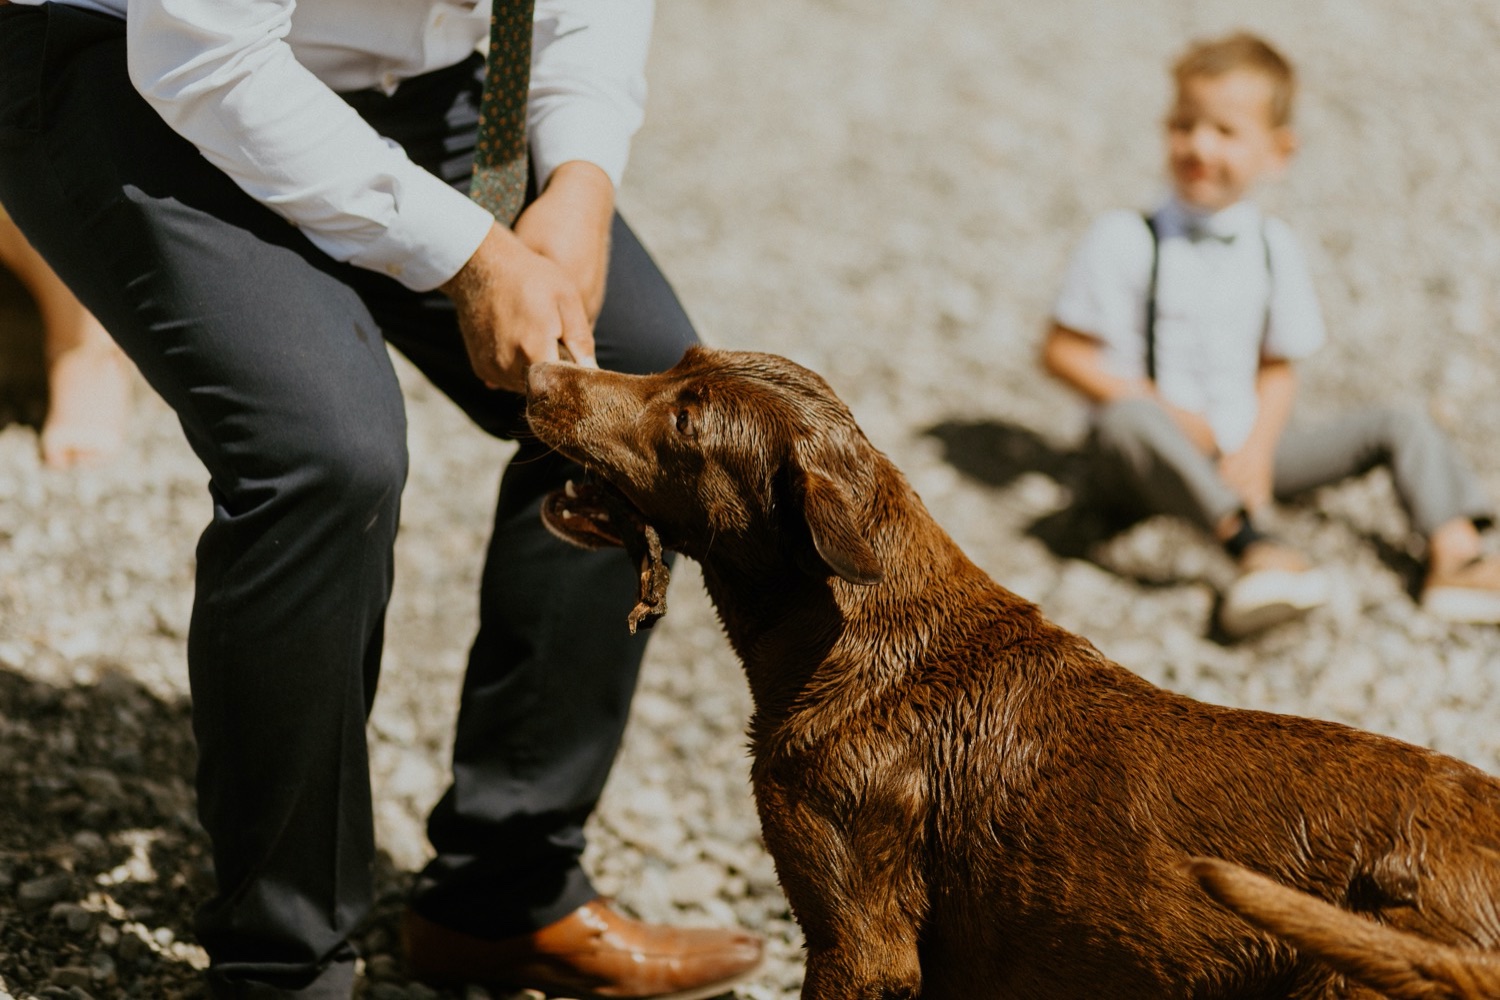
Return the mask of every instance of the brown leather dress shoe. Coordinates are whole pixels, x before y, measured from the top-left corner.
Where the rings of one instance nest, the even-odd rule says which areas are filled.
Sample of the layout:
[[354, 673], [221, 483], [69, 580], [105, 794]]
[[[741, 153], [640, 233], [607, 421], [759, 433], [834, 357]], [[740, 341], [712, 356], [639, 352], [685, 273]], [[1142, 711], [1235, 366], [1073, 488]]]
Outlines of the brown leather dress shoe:
[[440, 926], [409, 909], [403, 919], [402, 936], [410, 972], [416, 978], [437, 985], [471, 983], [515, 989], [533, 989], [583, 1000], [698, 1000], [719, 995], [752, 971], [762, 960], [762, 940], [746, 932], [662, 927], [631, 920], [597, 898], [559, 921], [530, 934], [498, 940], [486, 940]]

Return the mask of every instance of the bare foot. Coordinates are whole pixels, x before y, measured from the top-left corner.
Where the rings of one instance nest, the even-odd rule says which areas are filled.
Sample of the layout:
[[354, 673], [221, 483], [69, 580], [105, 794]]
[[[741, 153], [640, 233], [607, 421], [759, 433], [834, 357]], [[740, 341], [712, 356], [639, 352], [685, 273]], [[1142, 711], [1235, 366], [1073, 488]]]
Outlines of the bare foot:
[[119, 454], [124, 444], [131, 405], [131, 365], [122, 352], [110, 341], [91, 340], [59, 352], [48, 359], [49, 408], [40, 436], [41, 455], [45, 465], [58, 469], [103, 463]]

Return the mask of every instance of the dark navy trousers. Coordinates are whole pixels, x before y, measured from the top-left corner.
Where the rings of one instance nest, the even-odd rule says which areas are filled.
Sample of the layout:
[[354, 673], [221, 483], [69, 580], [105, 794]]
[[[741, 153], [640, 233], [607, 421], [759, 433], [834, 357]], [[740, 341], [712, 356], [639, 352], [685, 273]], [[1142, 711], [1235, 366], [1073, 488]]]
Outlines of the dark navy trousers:
[[[163, 123], [128, 83], [122, 21], [53, 4], [0, 7], [0, 200], [29, 239], [117, 339], [155, 390], [170, 404], [209, 475], [212, 516], [197, 548], [196, 595], [187, 650], [199, 760], [198, 809], [213, 846], [218, 891], [200, 910], [198, 935], [211, 956], [210, 983], [216, 997], [347, 998], [354, 968], [345, 937], [370, 905], [374, 843], [364, 727], [377, 681], [400, 498], [407, 469], [404, 406], [386, 348], [395, 345], [485, 431], [522, 441], [502, 480], [481, 588], [480, 620], [463, 687], [450, 788], [429, 820], [436, 858], [420, 877], [414, 906], [438, 922], [487, 937], [525, 932], [559, 918], [595, 895], [579, 864], [583, 831], [617, 751], [644, 646], [623, 624], [635, 592], [634, 572], [618, 552], [584, 552], [554, 540], [538, 521], [539, 500], [576, 470], [525, 438], [522, 399], [486, 389], [472, 374], [449, 300], [327, 258], [284, 220], [251, 199]], [[696, 335], [669, 286], [625, 224], [616, 217], [607, 296], [595, 330], [601, 366], [640, 373], [672, 366]], [[382, 133], [402, 143], [419, 163], [462, 188], [469, 176], [479, 85], [477, 60], [406, 83], [391, 97], [367, 92], [346, 97]]]

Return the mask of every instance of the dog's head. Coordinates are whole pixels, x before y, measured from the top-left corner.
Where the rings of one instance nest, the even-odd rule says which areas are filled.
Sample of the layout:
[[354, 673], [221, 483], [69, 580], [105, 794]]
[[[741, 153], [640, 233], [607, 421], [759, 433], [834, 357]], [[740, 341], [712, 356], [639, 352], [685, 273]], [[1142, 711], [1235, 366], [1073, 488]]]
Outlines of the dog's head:
[[804, 572], [871, 586], [883, 575], [866, 523], [876, 463], [883, 461], [826, 383], [813, 372], [775, 355], [693, 347], [670, 371], [638, 377], [563, 364], [537, 364], [529, 374], [527, 418], [538, 438], [583, 464], [604, 486], [577, 485], [548, 499], [543, 517], [559, 536], [587, 547], [626, 544], [621, 518], [636, 518], [659, 533], [662, 543], [709, 565], [762, 571], [780, 562]]

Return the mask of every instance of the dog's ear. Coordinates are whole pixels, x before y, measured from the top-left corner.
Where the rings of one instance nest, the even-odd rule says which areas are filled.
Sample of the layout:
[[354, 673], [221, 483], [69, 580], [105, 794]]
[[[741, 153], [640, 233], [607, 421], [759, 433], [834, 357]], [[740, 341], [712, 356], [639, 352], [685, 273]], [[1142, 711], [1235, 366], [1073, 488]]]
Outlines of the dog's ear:
[[866, 586], [877, 584], [883, 578], [883, 569], [870, 542], [860, 530], [850, 490], [840, 478], [825, 471], [831, 465], [835, 468], [844, 463], [831, 462], [827, 449], [816, 455], [811, 448], [797, 448], [793, 458], [793, 474], [804, 520], [821, 567], [854, 584]]

